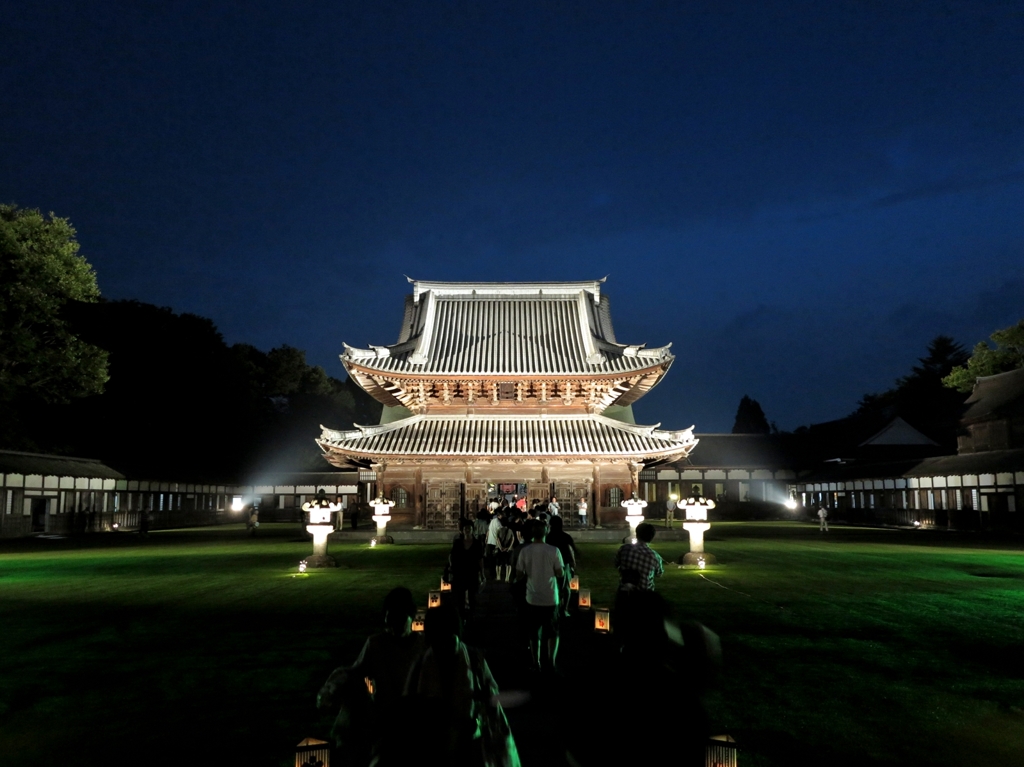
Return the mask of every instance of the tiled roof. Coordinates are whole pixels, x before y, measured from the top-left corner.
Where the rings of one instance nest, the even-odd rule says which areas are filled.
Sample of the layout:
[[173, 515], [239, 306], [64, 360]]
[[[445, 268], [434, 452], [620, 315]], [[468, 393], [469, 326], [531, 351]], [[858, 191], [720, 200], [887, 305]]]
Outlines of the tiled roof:
[[63, 476], [114, 479], [124, 479], [124, 475], [95, 459], [71, 457], [10, 451], [0, 451], [0, 473], [28, 475]]
[[1012, 449], [956, 455], [935, 456], [921, 459], [874, 463], [855, 462], [844, 464], [834, 464], [823, 467], [800, 481], [813, 482], [894, 477], [919, 477], [1010, 472], [1024, 472], [1024, 449]]
[[967, 407], [962, 419], [966, 423], [988, 420], [994, 418], [1004, 417], [1012, 412], [1021, 412], [1024, 399], [1024, 368], [1012, 371], [985, 377], [978, 377], [972, 393], [965, 403]]
[[793, 460], [782, 439], [775, 435], [745, 434], [696, 434], [701, 446], [684, 461], [680, 460], [678, 468], [698, 467], [763, 468], [791, 468]]
[[672, 361], [668, 346], [654, 349], [618, 344], [612, 331], [607, 297], [600, 294], [600, 282], [578, 283], [529, 283], [511, 284], [414, 282], [414, 294], [408, 298], [398, 344], [360, 349], [346, 346], [342, 361], [385, 373], [445, 375], [559, 375], [631, 373]]
[[353, 431], [337, 431], [324, 428], [319, 443], [326, 453], [337, 452], [357, 458], [384, 458], [388, 456], [471, 457], [510, 458], [525, 457], [619, 457], [640, 458], [673, 457], [687, 453], [697, 444], [691, 430], [670, 432], [657, 430], [656, 426], [637, 426], [597, 415], [533, 416], [449, 416], [417, 415], [382, 426], [358, 427]]

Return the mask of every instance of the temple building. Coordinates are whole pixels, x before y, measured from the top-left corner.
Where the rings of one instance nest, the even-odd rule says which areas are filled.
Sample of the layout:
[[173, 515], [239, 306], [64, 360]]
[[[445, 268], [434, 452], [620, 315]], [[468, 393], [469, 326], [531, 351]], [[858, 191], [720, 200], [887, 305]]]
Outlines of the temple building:
[[361, 468], [361, 480], [376, 483], [377, 491], [396, 503], [392, 514], [396, 523], [427, 528], [456, 526], [460, 514], [472, 514], [494, 497], [519, 495], [531, 502], [557, 496], [565, 513], [575, 515], [575, 503], [586, 497], [592, 522], [613, 523], [623, 520], [620, 502], [638, 489], [641, 470], [688, 455], [698, 443], [691, 429], [672, 431], [634, 424], [631, 406], [665, 375], [674, 359], [668, 348], [618, 343], [612, 327], [609, 304], [600, 281], [543, 283], [457, 283], [410, 280], [412, 291], [407, 300], [397, 343], [361, 349], [345, 345], [341, 360], [352, 379], [385, 406], [380, 424], [342, 431], [325, 428], [317, 441], [331, 465]]

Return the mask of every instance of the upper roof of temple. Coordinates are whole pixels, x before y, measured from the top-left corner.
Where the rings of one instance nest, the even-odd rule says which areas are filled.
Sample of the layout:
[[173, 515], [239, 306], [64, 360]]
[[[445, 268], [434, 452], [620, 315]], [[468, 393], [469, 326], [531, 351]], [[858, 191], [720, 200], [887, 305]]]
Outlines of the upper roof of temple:
[[574, 282], [487, 283], [434, 282], [409, 279], [414, 291], [407, 297], [401, 331], [397, 344], [359, 349], [345, 345], [341, 359], [348, 369], [353, 365], [382, 373], [445, 376], [476, 375], [499, 376], [573, 376], [626, 374], [668, 364], [673, 358], [667, 346], [647, 350], [644, 344], [630, 345], [617, 343], [611, 323], [608, 298], [600, 293], [604, 280]]

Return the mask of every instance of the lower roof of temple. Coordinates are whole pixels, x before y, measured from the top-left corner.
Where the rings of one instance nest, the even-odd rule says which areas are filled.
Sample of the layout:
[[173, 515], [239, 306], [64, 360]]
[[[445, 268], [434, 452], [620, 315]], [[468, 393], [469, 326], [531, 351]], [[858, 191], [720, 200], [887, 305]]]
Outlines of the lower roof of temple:
[[318, 443], [329, 461], [338, 464], [351, 460], [358, 462], [399, 459], [424, 460], [478, 459], [482, 460], [553, 459], [609, 461], [683, 458], [698, 444], [691, 430], [663, 431], [654, 426], [639, 426], [593, 414], [504, 416], [496, 415], [447, 416], [426, 414], [413, 416], [378, 426], [357, 426], [355, 430], [341, 431], [324, 428]]

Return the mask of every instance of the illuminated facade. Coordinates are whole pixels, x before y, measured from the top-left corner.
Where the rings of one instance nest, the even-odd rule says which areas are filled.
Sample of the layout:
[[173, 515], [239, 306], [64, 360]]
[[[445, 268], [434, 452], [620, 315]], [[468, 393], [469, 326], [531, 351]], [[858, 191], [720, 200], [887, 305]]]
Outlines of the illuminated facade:
[[618, 343], [613, 332], [608, 299], [600, 293], [603, 281], [551, 283], [447, 283], [410, 280], [413, 292], [406, 299], [401, 331], [396, 344], [359, 349], [345, 345], [341, 360], [352, 379], [385, 406], [380, 424], [341, 431], [325, 428], [317, 441], [328, 461], [338, 467], [358, 466], [395, 505], [393, 513], [396, 523], [430, 528], [455, 526], [460, 514], [471, 514], [494, 496], [516, 494], [532, 500], [558, 496], [566, 516], [575, 515], [575, 502], [586, 496], [592, 517], [603, 523], [622, 521], [621, 500], [639, 487], [639, 473], [647, 466], [685, 457], [697, 444], [691, 429], [669, 432], [633, 423], [631, 405], [660, 381], [674, 360], [668, 348]]

